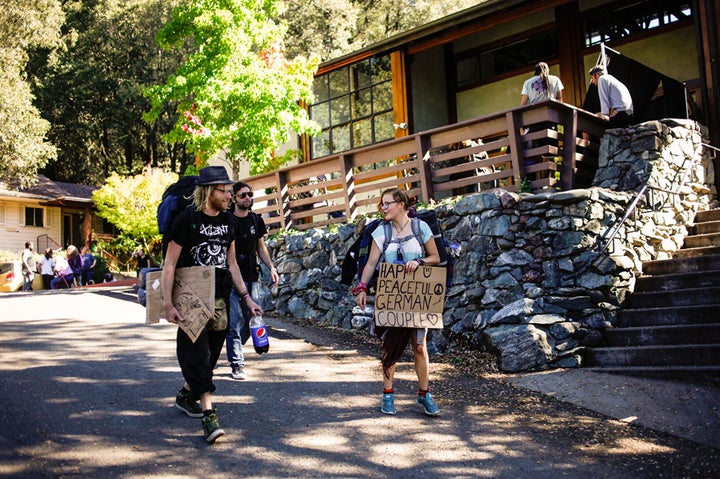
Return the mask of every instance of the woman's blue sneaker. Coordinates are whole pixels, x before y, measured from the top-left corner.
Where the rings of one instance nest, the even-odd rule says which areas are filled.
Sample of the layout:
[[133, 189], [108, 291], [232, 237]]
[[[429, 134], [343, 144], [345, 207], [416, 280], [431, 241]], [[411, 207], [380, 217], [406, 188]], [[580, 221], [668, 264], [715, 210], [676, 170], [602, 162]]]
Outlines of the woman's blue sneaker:
[[394, 393], [384, 393], [382, 397], [381, 410], [382, 414], [396, 415], [396, 410], [394, 404]]
[[432, 416], [436, 416], [440, 414], [440, 409], [435, 403], [430, 393], [426, 393], [425, 397], [421, 396], [418, 396], [417, 403], [422, 406], [426, 415]]

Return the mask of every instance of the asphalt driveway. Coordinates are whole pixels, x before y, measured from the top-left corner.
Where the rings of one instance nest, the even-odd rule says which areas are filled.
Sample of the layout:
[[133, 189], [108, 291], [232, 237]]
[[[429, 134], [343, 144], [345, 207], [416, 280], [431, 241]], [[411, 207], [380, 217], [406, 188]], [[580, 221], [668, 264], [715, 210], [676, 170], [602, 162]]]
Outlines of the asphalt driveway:
[[379, 414], [380, 372], [375, 347], [343, 331], [325, 330], [270, 317], [270, 353], [259, 356], [246, 347], [248, 380], [234, 381], [224, 361], [216, 371], [216, 401], [221, 424], [228, 434], [212, 447], [203, 442], [200, 420], [188, 418], [173, 407], [174, 394], [183, 382], [174, 355], [174, 325], [144, 325], [144, 310], [127, 290], [116, 289], [15, 294], [0, 297], [0, 391], [4, 400], [0, 417], [0, 478], [306, 478], [556, 478], [560, 477], [631, 478], [714, 477], [720, 469], [720, 450], [633, 424], [498, 379], [464, 376], [448, 365], [433, 365], [431, 380], [443, 415], [436, 418], [425, 417], [414, 402], [416, 384], [410, 363], [400, 363], [396, 388], [398, 416]]

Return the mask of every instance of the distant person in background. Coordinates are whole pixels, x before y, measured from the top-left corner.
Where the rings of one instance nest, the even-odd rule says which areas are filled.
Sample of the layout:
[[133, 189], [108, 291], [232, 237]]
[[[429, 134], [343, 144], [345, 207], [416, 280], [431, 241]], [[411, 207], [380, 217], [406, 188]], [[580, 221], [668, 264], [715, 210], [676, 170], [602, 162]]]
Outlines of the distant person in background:
[[51, 248], [46, 248], [44, 255], [41, 258], [39, 262], [39, 271], [42, 276], [43, 280], [44, 289], [51, 289], [51, 282], [54, 278], [54, 273], [55, 261], [53, 257], [53, 252]]
[[629, 91], [625, 85], [616, 78], [606, 72], [604, 65], [595, 65], [589, 71], [591, 78], [591, 83], [596, 85], [600, 99], [601, 111], [595, 115], [608, 123], [608, 128], [623, 128], [628, 126], [633, 123], [633, 102]]
[[25, 248], [22, 254], [22, 272], [24, 281], [22, 291], [32, 291], [32, 285], [37, 269], [36, 263], [34, 255], [32, 242], [25, 242]]
[[85, 245], [81, 250], [82, 261], [81, 280], [81, 285], [84, 286], [94, 283], [93, 273], [93, 269], [96, 264], [96, 259]]
[[521, 93], [521, 105], [532, 104], [549, 99], [555, 100], [563, 102], [562, 92], [564, 87], [559, 77], [549, 74], [549, 66], [544, 62], [540, 62], [535, 67], [534, 76], [524, 82]]
[[[55, 263], [55, 269], [57, 276], [51, 282], [51, 289], [69, 288], [73, 287], [74, 281], [74, 275], [73, 270], [69, 262], [70, 252], [70, 247], [67, 248], [65, 256], [61, 255], [58, 256]], [[79, 259], [79, 254], [77, 254], [77, 250], [73, 246], [73, 250]]]
[[73, 279], [77, 286], [81, 286], [81, 278], [82, 274], [83, 262], [82, 258], [77, 248], [73, 245], [69, 245], [66, 250], [67, 256], [67, 260], [73, 272]]
[[140, 248], [133, 256], [134, 256], [137, 262], [136, 270], [138, 279], [139, 277], [140, 279], [141, 271], [146, 268], [150, 268], [153, 264], [151, 258], [147, 255], [145, 253], [144, 249]]

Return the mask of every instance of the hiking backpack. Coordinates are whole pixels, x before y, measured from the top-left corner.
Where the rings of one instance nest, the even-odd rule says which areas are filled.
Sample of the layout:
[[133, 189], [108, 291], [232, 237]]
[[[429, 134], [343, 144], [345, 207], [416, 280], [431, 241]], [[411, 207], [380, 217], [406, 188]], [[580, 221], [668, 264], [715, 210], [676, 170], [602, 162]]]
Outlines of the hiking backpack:
[[[372, 241], [372, 234], [378, 226], [383, 225], [386, 240], [383, 246], [383, 252], [390, 243], [392, 235], [391, 224], [381, 219], [375, 219], [366, 225], [358, 238], [348, 250], [342, 265], [342, 283], [350, 285], [355, 277], [360, 278], [367, 263]], [[438, 250], [440, 262], [437, 266], [446, 268], [446, 285], [448, 289], [452, 286], [454, 273], [454, 255], [451, 247], [438, 220], [434, 210], [420, 210], [412, 218], [411, 225], [413, 234], [425, 252], [421, 237], [419, 220], [426, 222], [430, 228]], [[375, 281], [379, 273], [376, 269], [369, 283], [371, 286]]]
[[162, 256], [164, 259], [168, 244], [167, 235], [170, 231], [174, 221], [177, 216], [191, 205], [193, 201], [193, 196], [198, 180], [198, 176], [191, 175], [181, 177], [177, 182], [168, 186], [164, 192], [160, 203], [157, 208], [156, 216], [159, 233], [163, 236], [162, 245]]
[[177, 215], [188, 207], [193, 201], [193, 194], [197, 184], [198, 176], [182, 176], [176, 183], [174, 183], [168, 186], [164, 192], [160, 203], [157, 209], [157, 221], [159, 233], [163, 235], [167, 234], [170, 230], [174, 220]]

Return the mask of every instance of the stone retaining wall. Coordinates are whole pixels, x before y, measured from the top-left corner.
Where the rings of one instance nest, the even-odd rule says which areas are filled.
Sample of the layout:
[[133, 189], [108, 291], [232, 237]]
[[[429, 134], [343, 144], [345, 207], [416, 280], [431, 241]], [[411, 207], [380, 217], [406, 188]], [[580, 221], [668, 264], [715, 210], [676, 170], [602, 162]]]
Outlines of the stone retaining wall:
[[[462, 244], [462, 255], [457, 259], [454, 285], [448, 292], [444, 316], [444, 330], [431, 330], [429, 348], [431, 352], [457, 347], [486, 348], [498, 355], [501, 370], [511, 372], [550, 367], [576, 367], [582, 364], [583, 349], [599, 342], [603, 330], [612, 326], [617, 311], [642, 270], [642, 261], [667, 258], [680, 248], [697, 211], [708, 209], [716, 195], [711, 162], [706, 156], [692, 168], [682, 187], [683, 176], [703, 135], [700, 126], [690, 121], [665, 120], [607, 132], [602, 142], [599, 168], [592, 188], [562, 192], [552, 191], [520, 195], [499, 189], [464, 197], [458, 203], [435, 208], [449, 239]], [[330, 229], [314, 229], [300, 234], [280, 236], [267, 241], [282, 281], [270, 292], [264, 291], [263, 306], [275, 307], [276, 312], [344, 328], [369, 330], [372, 312], [356, 309], [348, 287], [340, 283], [342, 259], [364, 224], [364, 218], [356, 225], [348, 224]], [[626, 211], [645, 182], [649, 188], [637, 210], [619, 230], [606, 252], [598, 256], [596, 246]], [[669, 193], [680, 188], [680, 195]]]

